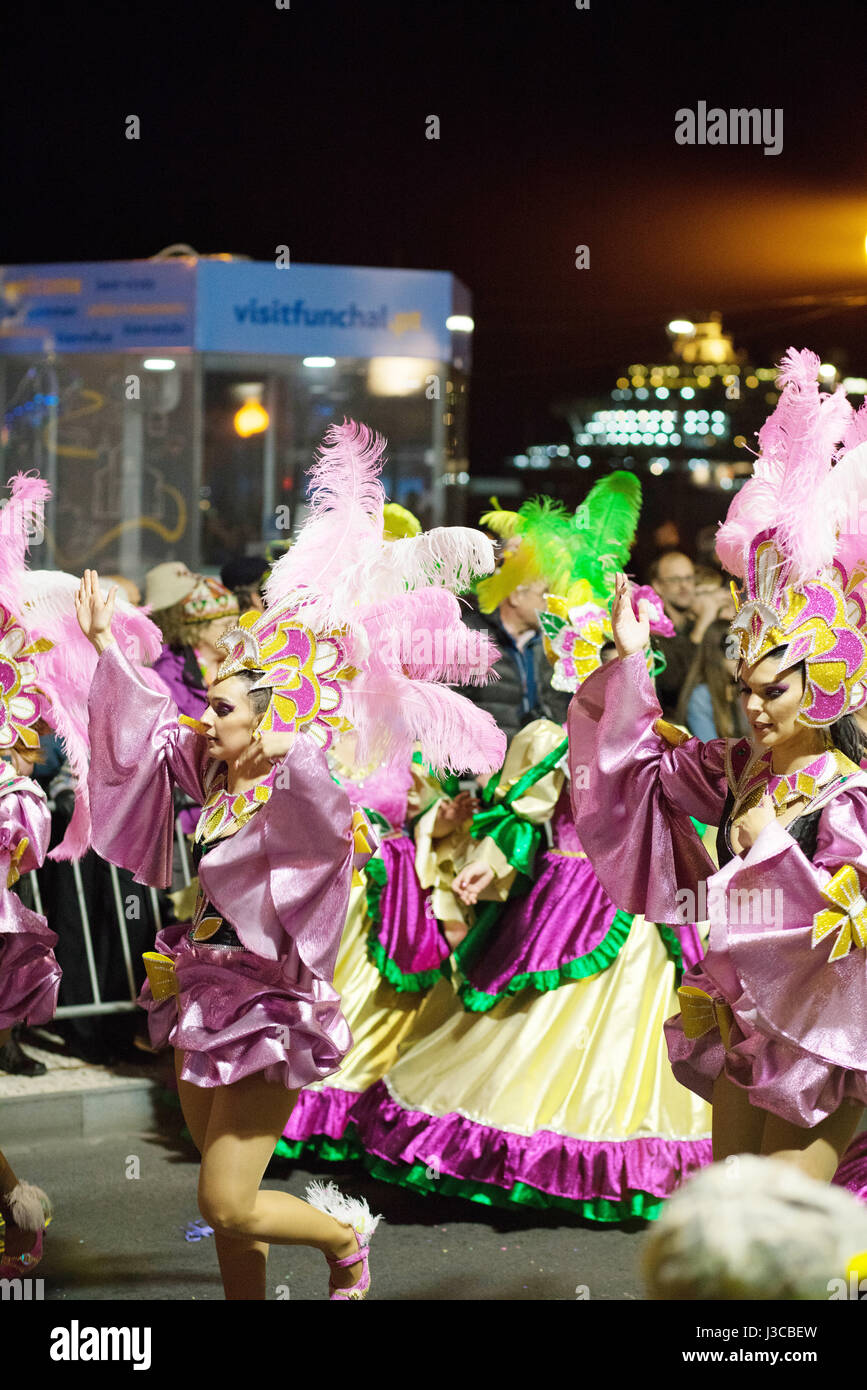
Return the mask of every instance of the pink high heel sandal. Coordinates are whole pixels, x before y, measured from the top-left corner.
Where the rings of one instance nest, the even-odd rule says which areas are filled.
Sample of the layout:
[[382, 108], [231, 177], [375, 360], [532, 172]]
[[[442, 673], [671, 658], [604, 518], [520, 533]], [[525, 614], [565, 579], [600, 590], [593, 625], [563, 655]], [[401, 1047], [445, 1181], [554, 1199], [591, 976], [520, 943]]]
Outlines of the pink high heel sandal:
[[305, 1198], [312, 1206], [353, 1229], [358, 1243], [358, 1250], [343, 1258], [325, 1257], [331, 1268], [344, 1268], [362, 1262], [362, 1273], [356, 1283], [347, 1288], [337, 1288], [329, 1278], [329, 1301], [359, 1300], [366, 1297], [371, 1283], [369, 1268], [369, 1244], [382, 1216], [372, 1216], [366, 1200], [348, 1198], [341, 1193], [334, 1183], [312, 1182], [306, 1189]]
[[42, 1259], [44, 1229], [51, 1220], [52, 1211], [50, 1200], [41, 1189], [25, 1182], [19, 1182], [3, 1200], [14, 1223], [19, 1229], [36, 1232], [31, 1249], [16, 1256], [7, 1255], [0, 1243], [0, 1278], [13, 1278], [28, 1274]]
[[365, 1298], [370, 1287], [369, 1258], [369, 1244], [362, 1244], [361, 1233], [353, 1227], [358, 1243], [358, 1250], [346, 1257], [338, 1259], [325, 1256], [330, 1268], [345, 1268], [361, 1262], [363, 1267], [361, 1275], [354, 1285], [344, 1288], [338, 1288], [329, 1279], [329, 1301], [359, 1300]]

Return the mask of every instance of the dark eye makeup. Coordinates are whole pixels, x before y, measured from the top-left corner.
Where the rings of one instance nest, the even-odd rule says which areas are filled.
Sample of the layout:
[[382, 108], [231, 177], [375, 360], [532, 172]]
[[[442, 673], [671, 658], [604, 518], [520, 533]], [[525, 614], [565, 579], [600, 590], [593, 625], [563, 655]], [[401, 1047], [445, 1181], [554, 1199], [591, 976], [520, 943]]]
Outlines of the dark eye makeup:
[[[771, 700], [776, 699], [787, 691], [788, 686], [768, 686], [765, 689], [763, 698]], [[753, 693], [752, 689], [741, 682], [738, 689], [739, 694], [747, 697]]]

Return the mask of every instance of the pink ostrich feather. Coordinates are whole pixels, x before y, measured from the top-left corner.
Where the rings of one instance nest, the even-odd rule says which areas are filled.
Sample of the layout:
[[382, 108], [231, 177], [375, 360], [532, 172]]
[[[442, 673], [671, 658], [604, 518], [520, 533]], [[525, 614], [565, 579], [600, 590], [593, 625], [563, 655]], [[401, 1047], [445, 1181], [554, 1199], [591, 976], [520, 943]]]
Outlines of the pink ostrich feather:
[[383, 547], [372, 576], [374, 585], [397, 592], [402, 588], [438, 586], [461, 594], [471, 588], [477, 578], [492, 573], [495, 567], [493, 543], [481, 531], [463, 527], [442, 527], [433, 529], [419, 536], [397, 540]]
[[21, 617], [21, 581], [26, 568], [31, 535], [36, 534], [42, 525], [45, 505], [51, 494], [48, 484], [38, 475], [30, 473], [18, 473], [9, 480], [10, 497], [0, 512], [0, 598], [10, 610]]
[[391, 760], [365, 777], [343, 781], [342, 784], [352, 804], [367, 809], [378, 811], [394, 829], [401, 829], [406, 821], [408, 798], [413, 779], [411, 762], [404, 760], [399, 762]]
[[758, 434], [760, 453], [753, 475], [732, 503], [726, 521], [717, 533], [717, 555], [726, 570], [742, 578], [750, 543], [761, 530], [775, 525], [781, 547], [791, 564], [790, 583], [803, 583], [821, 573], [833, 561], [836, 544], [836, 519], [829, 509], [817, 507], [817, 499], [828, 479], [837, 449], [852, 421], [852, 410], [841, 387], [832, 396], [820, 392], [817, 379], [820, 360], [814, 352], [790, 348], [780, 364], [778, 384], [782, 390], [777, 406]]
[[309, 513], [291, 549], [276, 561], [264, 591], [267, 607], [298, 607], [300, 619], [319, 630], [344, 624], [369, 567], [382, 543], [384, 492], [380, 479], [385, 440], [362, 424], [345, 420], [343, 426], [331, 425], [309, 475]]
[[853, 576], [856, 568], [867, 563], [867, 436], [862, 441], [849, 448], [834, 468], [822, 504], [830, 510], [838, 526], [837, 546], [835, 557], [843, 566], [849, 578]]
[[469, 628], [462, 620], [460, 602], [449, 590], [431, 588], [411, 591], [365, 609], [361, 620], [370, 652], [376, 654], [393, 670], [403, 669], [404, 674], [416, 679], [464, 684], [483, 684], [490, 678], [494, 664], [499, 658], [499, 652], [486, 633]]
[[446, 686], [413, 680], [372, 661], [366, 670], [347, 686], [344, 706], [347, 716], [359, 731], [357, 757], [362, 766], [373, 760], [410, 759], [416, 743], [420, 745], [423, 759], [439, 772], [471, 772], [481, 775], [495, 771], [503, 765], [507, 741], [490, 714]]
[[[78, 624], [74, 599], [80, 582], [74, 575], [52, 571], [24, 571], [21, 576], [22, 620], [32, 638], [45, 637], [54, 644], [50, 650], [37, 656], [38, 680], [51, 702], [48, 720], [62, 740], [77, 783], [74, 815], [61, 842], [48, 856], [54, 860], [78, 859], [86, 852], [91, 838], [87, 781], [89, 746], [87, 701], [98, 658]], [[160, 653], [162, 639], [159, 630], [144, 613], [118, 594], [112, 628], [121, 649], [134, 664], [151, 661]]]

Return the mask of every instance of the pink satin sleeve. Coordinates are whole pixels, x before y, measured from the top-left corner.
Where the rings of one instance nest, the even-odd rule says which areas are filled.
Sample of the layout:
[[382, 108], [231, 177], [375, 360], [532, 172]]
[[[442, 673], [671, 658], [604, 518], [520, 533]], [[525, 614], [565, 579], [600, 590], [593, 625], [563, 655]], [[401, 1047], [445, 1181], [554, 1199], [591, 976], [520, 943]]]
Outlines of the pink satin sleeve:
[[222, 916], [231, 921], [247, 950], [267, 959], [278, 959], [285, 950], [285, 937], [292, 938], [305, 964], [320, 977], [330, 982], [348, 908], [354, 848], [351, 805], [345, 792], [331, 779], [324, 751], [308, 736], [300, 733], [279, 769], [270, 798], [239, 832], [219, 842], [199, 865], [201, 887]]
[[169, 696], [156, 690], [129, 662], [115, 642], [100, 655], [88, 700], [91, 759], [88, 779], [94, 848], [105, 860], [132, 871], [136, 881], [163, 888], [171, 885], [174, 824], [172, 786], [176, 783], [200, 805], [204, 799], [202, 778], [208, 760], [205, 739], [178, 723], [178, 710]]
[[679, 890], [696, 891], [698, 882], [714, 873], [714, 867], [690, 820], [691, 816], [707, 824], [718, 825], [726, 799], [725, 739], [704, 744], [694, 738], [675, 748], [654, 732], [653, 724], [662, 714], [641, 652], [598, 668], [581, 686], [571, 702], [567, 720], [572, 811], [579, 838], [604, 888], [618, 908], [662, 922], [679, 923], [676, 901]]
[[[51, 818], [46, 799], [37, 786], [22, 779], [14, 790], [0, 797], [0, 873], [4, 878], [12, 855], [23, 839], [27, 839], [27, 846], [18, 862], [19, 873], [23, 874], [40, 867], [44, 862], [50, 840]], [[32, 793], [27, 790], [28, 784], [33, 787]]]
[[845, 864], [856, 871], [863, 895], [867, 892], [867, 776], [850, 777], [844, 788], [821, 810], [815, 855], [811, 861], [785, 828], [776, 821], [765, 827], [743, 858], [735, 858], [716, 875], [708, 890], [708, 913], [711, 923], [710, 948], [726, 952], [754, 1004], [760, 1027], [835, 1065], [867, 1071], [867, 949], [854, 941], [846, 957], [833, 961], [828, 958], [840, 931], [846, 927], [847, 915], [841, 910], [838, 926], [814, 946], [812, 940], [814, 914], [833, 907], [821, 891]]

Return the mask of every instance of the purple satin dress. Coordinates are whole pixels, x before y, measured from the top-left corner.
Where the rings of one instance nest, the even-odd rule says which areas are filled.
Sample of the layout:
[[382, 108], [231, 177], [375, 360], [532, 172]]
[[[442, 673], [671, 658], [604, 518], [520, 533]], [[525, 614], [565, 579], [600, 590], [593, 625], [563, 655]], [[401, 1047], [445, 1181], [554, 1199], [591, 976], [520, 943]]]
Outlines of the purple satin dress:
[[450, 955], [450, 948], [432, 909], [430, 889], [422, 889], [416, 870], [416, 848], [412, 836], [402, 831], [408, 815], [407, 800], [412, 779], [409, 767], [387, 767], [361, 782], [345, 782], [344, 786], [352, 804], [379, 812], [390, 824], [392, 831], [381, 842], [376, 862], [368, 864], [368, 912], [370, 919], [367, 955], [386, 981], [399, 992], [413, 993], [426, 991], [438, 980]]
[[[50, 839], [51, 819], [44, 793], [34, 781], [8, 773], [4, 763], [0, 788], [0, 1030], [21, 1022], [34, 1025], [48, 1022], [55, 1013], [61, 972], [53, 953], [58, 937], [48, 927], [45, 918], [27, 908], [16, 894], [6, 887], [10, 867], [14, 860], [21, 875], [39, 867], [44, 861]], [[27, 843], [19, 858], [16, 853], [25, 839]]]
[[[174, 960], [180, 994], [156, 1003], [146, 983], [141, 995], [155, 1046], [169, 1043], [184, 1052], [181, 1078], [201, 1086], [228, 1085], [255, 1072], [294, 1091], [336, 1071], [353, 1041], [332, 983], [335, 960], [346, 915], [353, 862], [352, 812], [347, 798], [330, 776], [323, 750], [301, 733], [281, 766], [270, 797], [234, 835], [216, 841], [200, 865], [199, 880], [204, 894], [226, 923], [231, 924], [243, 949], [191, 942], [189, 924], [175, 924], [158, 933], [156, 949]], [[172, 788], [174, 783], [203, 804], [208, 757], [206, 740], [178, 722], [174, 701], [149, 687], [114, 644], [101, 654], [89, 699], [92, 758], [89, 777], [94, 848], [107, 860], [133, 871], [136, 881], [166, 888], [171, 880], [173, 835]]]
[[[689, 822], [690, 815], [713, 826], [720, 823], [728, 789], [725, 739], [703, 744], [694, 738], [674, 749], [653, 730], [661, 711], [640, 653], [600, 668], [582, 685], [571, 703], [568, 721], [573, 810], [578, 833], [602, 883], [617, 905], [659, 921], [675, 922], [686, 890], [696, 899], [705, 880], [710, 931], [708, 951], [682, 981], [729, 1005], [734, 1019], [727, 1049], [716, 1025], [697, 1038], [686, 1038], [679, 1015], [665, 1025], [673, 1072], [682, 1083], [710, 1102], [714, 1080], [722, 1071], [747, 1092], [751, 1103], [801, 1127], [812, 1127], [834, 1112], [845, 1098], [867, 1105], [867, 949], [856, 944], [843, 959], [829, 961], [837, 931], [812, 946], [813, 916], [830, 908], [821, 891], [844, 865], [854, 869], [863, 895], [867, 881], [867, 775], [859, 771], [848, 778], [820, 810], [815, 851], [810, 859], [779, 821], [765, 827], [748, 852], [716, 870]], [[756, 902], [760, 911], [743, 910]]]

